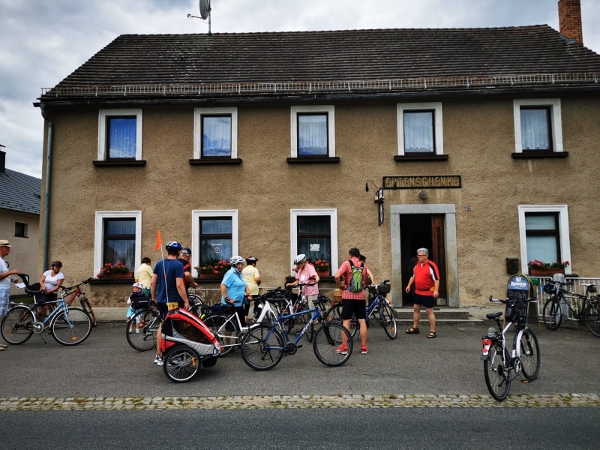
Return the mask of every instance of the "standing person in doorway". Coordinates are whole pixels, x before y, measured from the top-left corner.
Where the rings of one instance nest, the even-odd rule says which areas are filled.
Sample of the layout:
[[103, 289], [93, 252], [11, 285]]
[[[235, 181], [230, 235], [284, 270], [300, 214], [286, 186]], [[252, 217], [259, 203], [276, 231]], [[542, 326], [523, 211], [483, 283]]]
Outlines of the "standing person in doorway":
[[[361, 338], [361, 354], [368, 354], [367, 344], [366, 306], [365, 295], [365, 282], [367, 277], [368, 271], [364, 263], [360, 261], [360, 251], [356, 248], [349, 249], [349, 259], [342, 264], [335, 275], [335, 280], [337, 285], [342, 291], [342, 320], [344, 328], [349, 329], [353, 313], [359, 323]], [[347, 338], [345, 334], [342, 335], [342, 345], [335, 351], [341, 354], [347, 354]]]
[[413, 284], [415, 285], [415, 289], [413, 297], [414, 303], [413, 316], [414, 322], [413, 327], [405, 331], [408, 334], [419, 334], [419, 323], [421, 311], [421, 304], [425, 307], [430, 325], [430, 332], [427, 338], [436, 338], [436, 332], [435, 330], [436, 322], [433, 308], [435, 301], [439, 296], [439, 272], [436, 264], [428, 260], [428, 249], [424, 248], [420, 248], [417, 252], [418, 261], [413, 270], [413, 274], [408, 283], [405, 291], [409, 293]]
[[[7, 314], [9, 303], [10, 284], [11, 282], [11, 275], [19, 275], [19, 270], [13, 270], [9, 271], [8, 263], [3, 259], [10, 253], [11, 247], [8, 240], [0, 240], [0, 319]], [[0, 351], [3, 351], [7, 347], [3, 342], [0, 346]]]

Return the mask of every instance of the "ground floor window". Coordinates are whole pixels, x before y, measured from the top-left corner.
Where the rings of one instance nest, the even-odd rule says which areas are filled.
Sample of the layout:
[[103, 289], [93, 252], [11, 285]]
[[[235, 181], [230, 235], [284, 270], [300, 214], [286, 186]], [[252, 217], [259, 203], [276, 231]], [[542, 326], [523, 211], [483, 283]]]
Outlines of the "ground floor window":
[[[211, 210], [203, 211], [200, 210], [196, 211], [192, 211], [193, 220], [192, 235], [192, 263], [193, 267], [213, 265], [219, 261], [229, 261], [233, 255], [239, 255], [238, 244], [238, 214], [237, 210]], [[197, 276], [196, 270], [193, 276]]]
[[95, 274], [99, 273], [101, 268], [108, 263], [115, 265], [116, 263], [120, 262], [127, 266], [130, 270], [134, 271], [141, 264], [141, 211], [108, 211], [106, 212], [96, 212], [95, 240], [94, 253], [94, 268]]
[[293, 261], [297, 254], [304, 253], [311, 262], [324, 259], [329, 263], [333, 274], [337, 270], [338, 264], [337, 257], [338, 253], [337, 242], [337, 210], [331, 209], [316, 210], [291, 210], [291, 264], [292, 270], [294, 270]]
[[[528, 273], [527, 262], [537, 260], [548, 263], [570, 261], [570, 251], [568, 217], [568, 210], [566, 205], [520, 205], [519, 210], [520, 241], [521, 247], [521, 263], [523, 273]], [[568, 266], [566, 272], [570, 271]]]

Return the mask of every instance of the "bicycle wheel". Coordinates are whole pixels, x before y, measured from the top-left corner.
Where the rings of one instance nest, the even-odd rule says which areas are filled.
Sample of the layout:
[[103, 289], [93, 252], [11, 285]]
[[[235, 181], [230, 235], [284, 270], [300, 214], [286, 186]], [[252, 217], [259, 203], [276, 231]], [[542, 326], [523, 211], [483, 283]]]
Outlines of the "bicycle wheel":
[[92, 322], [92, 326], [95, 327], [97, 326], [97, 320], [92, 307], [89, 301], [86, 297], [84, 297], [80, 299], [81, 306], [84, 311], [89, 315]]
[[[335, 322], [342, 324], [341, 314], [342, 315], [343, 306], [341, 303], [335, 305], [330, 308], [326, 315], [326, 322], [330, 323]], [[353, 314], [349, 325], [348, 330], [351, 336], [354, 337], [360, 328], [358, 321]]]
[[198, 353], [192, 348], [185, 345], [177, 345], [168, 350], [166, 354], [163, 357], [164, 364], [163, 365], [164, 372], [169, 379], [179, 383], [191, 380], [199, 371], [201, 363]]
[[[318, 360], [329, 367], [334, 367], [343, 365], [350, 357], [352, 353], [353, 343], [352, 338], [348, 330], [340, 324], [336, 322], [332, 322], [324, 325], [314, 333], [313, 350]], [[342, 344], [342, 335], [346, 335], [347, 343], [347, 354], [336, 353], [336, 349]]]
[[[506, 369], [506, 374], [501, 352], [502, 352], [501, 348], [499, 349], [493, 344], [489, 350], [488, 358], [484, 362], [484, 371], [485, 379], [488, 390], [494, 399], [501, 401], [505, 399], [509, 393], [511, 382], [510, 371]], [[509, 357], [507, 352], [505, 352], [505, 358], [508, 362]]]
[[518, 343], [520, 350], [522, 368], [522, 372], [525, 378], [530, 381], [536, 379], [539, 373], [541, 358], [540, 356], [539, 345], [536, 335], [529, 329], [525, 329]]
[[60, 344], [69, 346], [79, 344], [86, 340], [92, 329], [92, 325], [90, 317], [81, 308], [68, 308], [68, 312], [64, 309], [58, 313], [52, 322], [51, 331], [54, 338]]
[[243, 339], [241, 348], [242, 358], [247, 365], [257, 371], [262, 371], [270, 369], [276, 366], [281, 360], [283, 356], [284, 338], [278, 330], [265, 325], [259, 325], [248, 332]]
[[7, 314], [3, 319], [1, 325], [1, 333], [3, 338], [7, 343], [16, 345], [24, 343], [30, 338], [33, 333], [33, 327], [32, 325], [34, 321], [32, 312], [25, 307], [13, 307], [8, 310]]
[[390, 305], [386, 302], [381, 305], [379, 312], [379, 320], [389, 338], [393, 340], [397, 338], [397, 326], [396, 319], [394, 316], [393, 311]]
[[552, 331], [558, 329], [562, 321], [563, 314], [559, 299], [555, 297], [551, 297], [545, 304], [543, 308], [543, 321], [546, 328]]
[[596, 337], [600, 337], [600, 303], [591, 303], [587, 308], [585, 312], [584, 319], [587, 327], [593, 335], [594, 334]]
[[137, 312], [126, 322], [126, 337], [130, 346], [139, 351], [148, 351], [156, 348], [157, 344], [157, 333], [161, 322], [159, 314], [156, 310], [150, 309], [143, 309]]
[[217, 314], [207, 316], [203, 321], [205, 324], [212, 332], [220, 343], [222, 350], [219, 356], [224, 356], [232, 352], [235, 347], [239, 345], [239, 331], [236, 326], [233, 325], [233, 321], [228, 321], [229, 316]]

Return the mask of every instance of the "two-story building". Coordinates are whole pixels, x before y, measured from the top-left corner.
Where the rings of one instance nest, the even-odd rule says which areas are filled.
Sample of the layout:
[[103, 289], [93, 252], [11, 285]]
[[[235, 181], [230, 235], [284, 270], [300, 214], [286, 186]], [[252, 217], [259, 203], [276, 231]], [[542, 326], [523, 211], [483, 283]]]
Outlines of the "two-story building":
[[[592, 277], [600, 265], [597, 216], [600, 182], [597, 172], [600, 149], [600, 56], [583, 45], [575, 0], [561, 0], [561, 32], [546, 25], [498, 28], [440, 29], [388, 29], [333, 31], [120, 36], [53, 88], [45, 89], [38, 103], [45, 120], [44, 160], [52, 161], [50, 171], [43, 167], [50, 186], [45, 249], [48, 260], [62, 259], [68, 283], [96, 275], [104, 263], [121, 261], [133, 268], [147, 255], [155, 262], [161, 255], [154, 248], [159, 228], [164, 242], [176, 239], [192, 249], [193, 266], [205, 266], [237, 254], [258, 257], [264, 286], [279, 286], [291, 274], [294, 255], [305, 252], [312, 260], [327, 259], [335, 272], [353, 246], [360, 249], [378, 280], [392, 279], [394, 304], [407, 306], [411, 299], [402, 297], [409, 261], [419, 247], [428, 247], [443, 276], [440, 304], [454, 307], [485, 303], [488, 295], [505, 291], [507, 272], [528, 271], [527, 260], [570, 261], [567, 272]], [[130, 286], [106, 279], [93, 285], [93, 296], [100, 305], [111, 305], [125, 297]], [[383, 188], [384, 203], [374, 203], [378, 188]], [[219, 281], [199, 281], [217, 286]]]

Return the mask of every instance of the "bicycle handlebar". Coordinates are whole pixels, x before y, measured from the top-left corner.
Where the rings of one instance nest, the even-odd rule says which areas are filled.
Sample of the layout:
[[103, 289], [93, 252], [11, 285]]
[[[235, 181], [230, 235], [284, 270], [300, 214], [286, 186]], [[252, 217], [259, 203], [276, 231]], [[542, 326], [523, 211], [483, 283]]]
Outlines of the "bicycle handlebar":
[[67, 292], [71, 290], [76, 289], [83, 285], [88, 284], [93, 278], [92, 279], [91, 277], [86, 280], [83, 281], [76, 285], [68, 287], [61, 286], [60, 288], [64, 290], [63, 291]]

